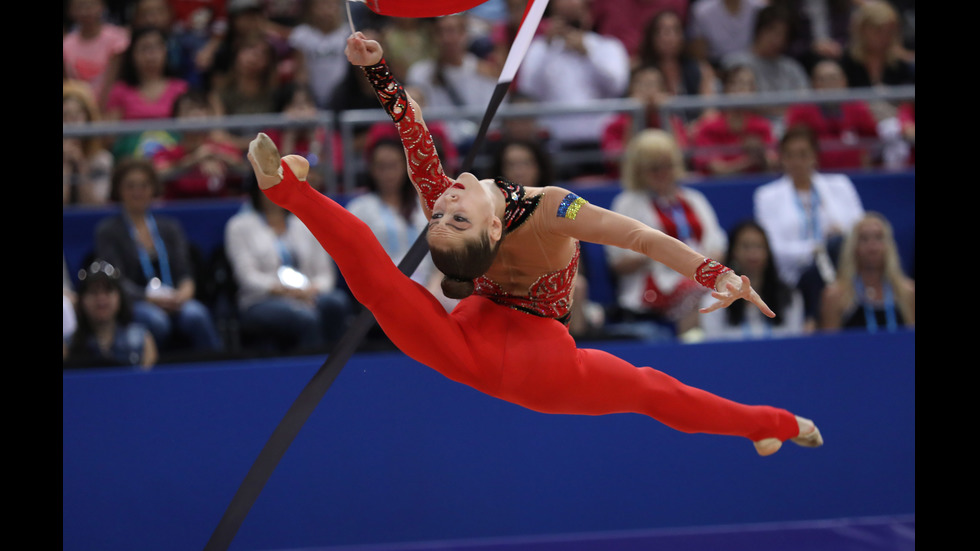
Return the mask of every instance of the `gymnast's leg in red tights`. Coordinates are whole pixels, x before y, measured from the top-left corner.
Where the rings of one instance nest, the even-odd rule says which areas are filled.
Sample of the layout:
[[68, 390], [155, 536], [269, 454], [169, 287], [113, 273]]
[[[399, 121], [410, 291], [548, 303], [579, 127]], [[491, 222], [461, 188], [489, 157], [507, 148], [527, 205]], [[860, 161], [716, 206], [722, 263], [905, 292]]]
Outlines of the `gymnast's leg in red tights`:
[[610, 354], [596, 350], [578, 349], [564, 326], [557, 321], [523, 313], [475, 296], [464, 299], [451, 314], [425, 289], [400, 272], [363, 222], [326, 196], [296, 178], [286, 161], [282, 162], [284, 180], [265, 191], [269, 198], [302, 220], [337, 264], [356, 299], [369, 309], [394, 344], [407, 355], [455, 381], [471, 386], [482, 392], [540, 412], [593, 415], [632, 412], [647, 415], [679, 431], [743, 436], [757, 442], [770, 439], [774, 445], [799, 436], [802, 429], [791, 412], [771, 407], [740, 404], [683, 384], [659, 371], [647, 367], [638, 368]]

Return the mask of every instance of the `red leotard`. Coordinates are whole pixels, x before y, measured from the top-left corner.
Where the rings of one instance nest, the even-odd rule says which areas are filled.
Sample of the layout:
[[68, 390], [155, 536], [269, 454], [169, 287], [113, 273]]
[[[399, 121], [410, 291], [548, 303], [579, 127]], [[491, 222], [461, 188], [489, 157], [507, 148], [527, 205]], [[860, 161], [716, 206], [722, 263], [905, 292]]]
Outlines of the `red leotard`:
[[299, 216], [338, 265], [355, 298], [370, 310], [391, 341], [408, 356], [450, 378], [492, 396], [544, 413], [595, 415], [632, 412], [646, 415], [682, 432], [744, 436], [754, 441], [772, 436], [782, 441], [799, 435], [798, 423], [791, 412], [768, 406], [740, 404], [686, 385], [661, 372], [648, 367], [638, 368], [604, 351], [577, 348], [565, 325], [554, 319], [524, 313], [476, 295], [466, 298], [449, 314], [434, 296], [399, 270], [375, 238], [369, 227], [334, 201], [298, 180], [284, 161], [284, 180], [266, 191], [268, 198]]
[[[771, 437], [784, 441], [799, 434], [798, 424], [793, 413], [772, 407], [743, 405], [690, 386], [649, 367], [638, 368], [604, 351], [577, 348], [565, 325], [556, 318], [568, 308], [556, 303], [567, 298], [562, 285], [555, 284], [556, 293], [535, 293], [523, 299], [539, 303], [522, 311], [514, 301], [501, 300], [491, 290], [462, 299], [451, 313], [423, 287], [403, 274], [387, 255], [368, 226], [337, 203], [298, 180], [284, 161], [284, 180], [264, 193], [274, 202], [294, 213], [313, 233], [338, 266], [355, 298], [373, 313], [381, 328], [401, 351], [452, 380], [529, 409], [545, 413], [595, 415], [632, 412], [647, 415], [679, 431], [743, 436], [754, 441]], [[364, 69], [381, 102], [397, 126], [407, 155], [410, 174], [427, 210], [452, 182], [443, 172], [430, 136], [401, 88], [382, 63]], [[577, 253], [567, 268], [555, 273], [554, 278], [575, 273]], [[556, 315], [549, 317], [547, 306], [553, 306]]]

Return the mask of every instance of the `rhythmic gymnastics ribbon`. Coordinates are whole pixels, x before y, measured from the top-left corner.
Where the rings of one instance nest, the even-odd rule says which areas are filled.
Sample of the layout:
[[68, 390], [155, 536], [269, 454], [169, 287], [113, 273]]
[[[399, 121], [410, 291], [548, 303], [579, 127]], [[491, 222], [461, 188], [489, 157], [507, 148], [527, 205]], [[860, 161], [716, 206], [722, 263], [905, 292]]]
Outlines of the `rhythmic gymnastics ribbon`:
[[[205, 551], [226, 550], [282, 457], [346, 363], [355, 352], [376, 321], [367, 308], [363, 308], [321, 367], [302, 390], [272, 434], [248, 472], [207, 543]], [[512, 44], [477, 135], [459, 172], [469, 171], [495, 114], [513, 80], [539, 25], [549, 0], [529, 0], [518, 32]], [[372, 11], [383, 16], [423, 18], [461, 13], [487, 0], [349, 0], [363, 3]], [[413, 273], [428, 252], [424, 229], [399, 264], [399, 270], [407, 275]]]

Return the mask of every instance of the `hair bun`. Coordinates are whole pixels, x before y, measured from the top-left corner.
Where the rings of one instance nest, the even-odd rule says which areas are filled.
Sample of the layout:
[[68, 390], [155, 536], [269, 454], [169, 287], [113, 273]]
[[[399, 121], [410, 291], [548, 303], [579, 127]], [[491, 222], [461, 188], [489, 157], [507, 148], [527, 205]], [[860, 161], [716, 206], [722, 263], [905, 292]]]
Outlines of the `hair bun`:
[[475, 285], [473, 280], [469, 280], [447, 276], [444, 276], [441, 283], [442, 292], [449, 298], [454, 299], [462, 299], [471, 295], [475, 290]]

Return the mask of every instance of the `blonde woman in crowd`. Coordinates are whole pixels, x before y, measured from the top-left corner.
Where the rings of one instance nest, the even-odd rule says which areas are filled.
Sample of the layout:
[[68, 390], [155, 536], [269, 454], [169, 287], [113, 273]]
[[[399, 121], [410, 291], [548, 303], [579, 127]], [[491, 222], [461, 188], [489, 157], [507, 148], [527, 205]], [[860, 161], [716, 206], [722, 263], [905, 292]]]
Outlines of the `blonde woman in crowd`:
[[903, 272], [891, 224], [882, 214], [869, 212], [857, 222], [843, 243], [836, 280], [825, 288], [823, 295], [821, 318], [821, 327], [826, 330], [855, 329], [865, 329], [870, 332], [881, 331], [894, 331], [901, 327], [914, 327], [915, 317], [915, 294], [914, 281]]

